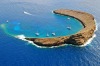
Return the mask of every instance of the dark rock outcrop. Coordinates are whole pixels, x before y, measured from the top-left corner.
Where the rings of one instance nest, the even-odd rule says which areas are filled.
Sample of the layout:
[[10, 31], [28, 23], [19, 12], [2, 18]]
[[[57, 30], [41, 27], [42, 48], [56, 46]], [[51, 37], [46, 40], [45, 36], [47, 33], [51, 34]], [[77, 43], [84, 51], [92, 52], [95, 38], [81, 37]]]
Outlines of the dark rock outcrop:
[[62, 15], [67, 16], [65, 15], [70, 16], [77, 19], [83, 24], [84, 28], [82, 30], [75, 34], [70, 36], [62, 36], [64, 37], [60, 36], [62, 37], [48, 38], [25, 38], [28, 40], [32, 41], [36, 44], [40, 46], [48, 46], [46, 47], [54, 46], [58, 46], [64, 44], [69, 44], [78, 45], [82, 45], [87, 42], [87, 40], [91, 38], [93, 35], [96, 28], [94, 18], [92, 15], [85, 12], [71, 10], [61, 9], [57, 10], [55, 10], [54, 13], [57, 14], [58, 14]]

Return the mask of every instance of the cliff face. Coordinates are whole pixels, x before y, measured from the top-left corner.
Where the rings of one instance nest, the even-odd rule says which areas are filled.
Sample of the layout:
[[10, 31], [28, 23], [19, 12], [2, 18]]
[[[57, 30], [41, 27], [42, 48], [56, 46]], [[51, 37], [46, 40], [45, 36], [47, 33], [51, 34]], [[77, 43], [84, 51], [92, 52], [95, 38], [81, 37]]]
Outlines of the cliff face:
[[40, 46], [45, 46], [49, 47], [54, 46], [58, 46], [64, 44], [65, 44], [65, 40], [66, 40], [70, 37], [57, 37], [55, 38], [25, 38], [28, 40], [32, 41], [36, 44]]
[[91, 38], [94, 33], [94, 30], [90, 30], [89, 32], [79, 33], [76, 34], [71, 36], [70, 37], [68, 40], [64, 40], [67, 41], [64, 43], [67, 43], [77, 45], [82, 45], [87, 42], [87, 40]]
[[68, 15], [66, 16], [72, 16], [72, 17], [77, 19], [83, 24], [84, 28], [82, 30], [75, 34], [70, 36], [59, 37], [53, 38], [25, 38], [28, 40], [32, 41], [36, 44], [42, 46], [56, 46], [64, 44], [69, 44], [78, 45], [82, 45], [87, 42], [87, 40], [91, 38], [93, 36], [94, 32], [94, 31], [96, 28], [94, 18], [91, 14], [85, 13], [86, 12], [77, 11], [69, 10], [61, 9], [59, 10], [55, 10], [54, 12], [55, 14], [66, 15], [64, 16]]

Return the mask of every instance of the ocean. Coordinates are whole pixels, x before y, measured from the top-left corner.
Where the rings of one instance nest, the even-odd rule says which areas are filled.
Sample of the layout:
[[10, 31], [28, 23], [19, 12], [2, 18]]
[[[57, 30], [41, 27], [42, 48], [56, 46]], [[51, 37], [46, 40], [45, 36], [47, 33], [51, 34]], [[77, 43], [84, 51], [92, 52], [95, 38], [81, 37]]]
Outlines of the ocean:
[[[90, 0], [92, 1], [86, 0], [77, 0], [73, 1], [69, 0], [62, 0], [64, 1], [58, 0], [60, 1], [56, 0], [22, 0], [24, 1], [16, 0], [3, 0], [1, 1], [0, 2], [0, 66], [100, 66], [100, 45], [99, 41], [100, 37], [99, 26], [100, 17], [99, 19], [100, 13], [100, 5], [99, 7], [100, 1], [98, 0]], [[47, 32], [49, 34], [52, 34], [50, 33], [54, 32], [58, 35], [56, 36], [65, 36], [66, 34], [69, 35], [73, 34], [81, 30], [83, 27], [79, 21], [68, 16], [63, 16], [57, 15], [52, 13], [52, 11], [58, 9], [62, 9], [60, 8], [67, 9], [78, 10], [87, 12], [93, 15], [94, 15], [96, 22], [98, 30], [95, 33], [96, 37], [94, 38], [92, 42], [87, 45], [83, 47], [80, 47], [69, 45], [59, 47], [51, 48], [39, 48], [32, 44], [27, 42], [28, 41], [23, 41], [14, 37], [15, 36], [20, 35], [24, 35], [27, 37], [35, 37], [35, 35], [33, 35], [37, 32], [41, 33], [40, 34], [39, 38], [44, 37], [46, 37]], [[72, 30], [67, 30], [66, 27], [68, 27], [71, 26], [72, 28]], [[69, 20], [65, 19], [67, 18], [72, 18]], [[49, 36], [52, 37], [51, 35]], [[66, 31], [63, 31], [64, 30]]]

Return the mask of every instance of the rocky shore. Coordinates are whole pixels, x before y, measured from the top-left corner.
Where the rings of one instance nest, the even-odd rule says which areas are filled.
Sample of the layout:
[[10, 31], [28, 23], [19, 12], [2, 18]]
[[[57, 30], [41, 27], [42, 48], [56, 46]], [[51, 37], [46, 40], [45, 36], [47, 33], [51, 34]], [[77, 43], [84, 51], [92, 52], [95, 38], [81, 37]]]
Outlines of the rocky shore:
[[70, 10], [64, 9], [61, 9], [53, 11], [55, 14], [58, 14], [66, 16], [70, 16], [77, 19], [83, 24], [84, 28], [82, 30], [75, 34], [70, 36], [62, 36], [64, 37], [60, 36], [62, 37], [48, 38], [24, 38], [27, 40], [32, 41], [36, 44], [40, 46], [45, 46], [49, 47], [53, 46], [57, 46], [65, 44], [81, 45], [84, 45], [93, 35], [96, 28], [96, 27], [95, 23], [94, 18], [91, 14], [85, 12]]

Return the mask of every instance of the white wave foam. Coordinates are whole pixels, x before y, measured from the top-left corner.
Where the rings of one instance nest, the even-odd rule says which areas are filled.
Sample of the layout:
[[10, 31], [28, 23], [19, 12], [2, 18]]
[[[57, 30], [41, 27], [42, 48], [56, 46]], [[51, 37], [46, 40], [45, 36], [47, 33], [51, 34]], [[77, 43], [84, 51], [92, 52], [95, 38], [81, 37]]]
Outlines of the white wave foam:
[[[70, 44], [65, 44], [58, 46], [44, 47], [46, 46], [39, 46], [32, 41], [27, 40], [24, 38], [27, 38], [23, 35], [17, 35], [19, 36], [15, 36], [15, 37], [24, 41], [27, 41], [28, 43], [40, 48], [55, 48], [63, 46], [66, 46]], [[82, 47], [86, 46], [92, 42], [92, 41], [96, 36], [96, 34], [94, 34], [92, 38], [91, 38], [83, 45], [78, 46], [74, 45], [71, 46]]]
[[98, 29], [98, 25], [96, 21], [96, 19], [94, 19], [96, 26], [96, 28], [95, 33]]
[[[30, 43], [35, 46], [41, 48], [54, 48], [63, 46], [67, 46], [69, 44], [65, 44], [58, 46], [53, 46], [49, 47], [39, 46], [32, 41], [27, 40], [24, 38], [27, 38], [23, 35], [19, 35], [14, 37], [16, 37], [17, 38], [25, 41], [29, 41], [27, 42]], [[82, 47], [86, 46], [92, 42], [92, 41], [96, 36], [96, 34], [95, 34], [91, 37], [93, 38], [91, 38], [83, 45], [78, 46], [74, 45], [71, 46]], [[94, 31], [95, 33], [98, 29], [98, 25], [96, 24], [96, 30]], [[96, 22], [96, 20], [94, 21]]]
[[[83, 47], [86, 46], [92, 42], [92, 41], [96, 36], [96, 35], [95, 33], [92, 37], [92, 38], [89, 39], [84, 45], [80, 45], [79, 47]], [[96, 23], [96, 19], [94, 19], [96, 26], [96, 30], [95, 28], [94, 34], [98, 29], [98, 24]]]
[[40, 47], [35, 44], [34, 43], [34, 42], [24, 39], [27, 38], [23, 35], [18, 35], [14, 37], [20, 39], [24, 41], [28, 41], [28, 43], [32, 43], [30, 44], [37, 46], [38, 47]]
[[43, 46], [39, 46], [32, 41], [27, 40], [24, 38], [27, 38], [23, 35], [18, 35], [14, 37], [22, 40], [25, 41], [29, 42], [28, 43], [40, 48], [54, 48], [64, 46], [66, 45], [55, 46], [47, 47]]
[[19, 35], [14, 37], [18, 38], [22, 40], [25, 40], [25, 36], [23, 35]]
[[92, 42], [92, 41], [96, 36], [96, 34], [94, 34], [93, 37], [88, 40], [84, 45], [80, 45], [79, 47], [83, 47], [86, 46]]
[[31, 13], [24, 11], [24, 14], [29, 15], [33, 15]]

